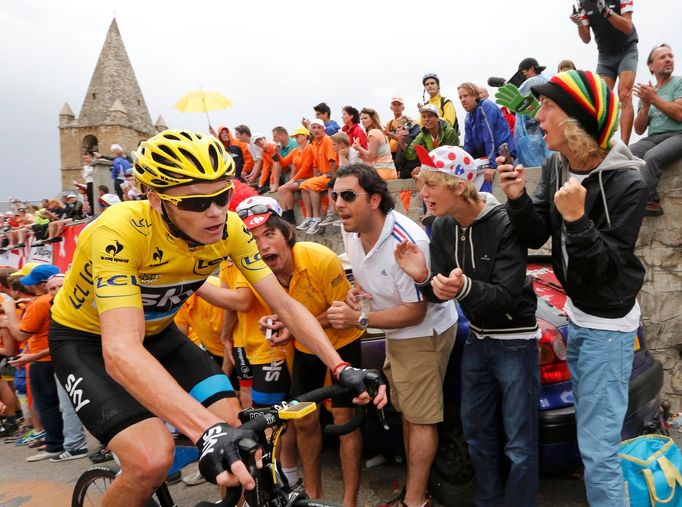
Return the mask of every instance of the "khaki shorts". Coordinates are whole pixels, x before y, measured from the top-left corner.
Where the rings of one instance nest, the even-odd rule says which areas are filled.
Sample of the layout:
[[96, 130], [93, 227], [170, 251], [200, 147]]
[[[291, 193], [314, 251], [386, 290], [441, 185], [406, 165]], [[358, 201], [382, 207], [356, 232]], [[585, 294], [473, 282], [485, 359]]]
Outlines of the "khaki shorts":
[[456, 324], [439, 334], [435, 333], [431, 336], [407, 339], [386, 339], [386, 358], [383, 370], [388, 379], [392, 404], [397, 411], [401, 412], [408, 422], [416, 424], [435, 424], [443, 421], [443, 392], [442, 388], [450, 355], [455, 342], [457, 326]]

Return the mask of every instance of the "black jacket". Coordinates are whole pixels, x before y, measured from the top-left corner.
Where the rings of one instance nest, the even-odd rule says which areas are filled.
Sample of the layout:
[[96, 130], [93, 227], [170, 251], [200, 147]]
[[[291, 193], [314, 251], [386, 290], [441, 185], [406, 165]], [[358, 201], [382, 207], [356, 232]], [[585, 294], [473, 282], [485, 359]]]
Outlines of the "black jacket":
[[606, 318], [619, 318], [625, 316], [634, 306], [635, 298], [643, 283], [645, 269], [633, 252], [642, 221], [647, 192], [640, 170], [644, 162], [634, 157], [623, 143], [616, 141], [603, 162], [581, 183], [586, 189], [585, 215], [574, 222], [565, 224], [554, 203], [554, 195], [568, 178], [568, 164], [562, 156], [556, 153], [550, 156], [543, 164], [541, 178], [531, 200], [527, 194], [506, 204], [509, 216], [521, 242], [529, 248], [540, 248], [551, 235], [554, 272], [576, 307], [590, 315]]
[[[456, 298], [470, 323], [470, 328], [478, 334], [514, 334], [534, 332], [537, 328], [535, 314], [537, 302], [530, 279], [526, 274], [526, 251], [517, 238], [505, 209], [491, 194], [483, 194], [486, 198], [486, 206], [481, 214], [469, 228], [462, 229], [452, 217], [439, 217], [433, 222], [430, 246], [431, 266], [433, 275], [439, 273], [447, 276], [454, 268], [461, 268], [466, 278], [462, 289]], [[441, 302], [435, 297], [430, 283], [419, 287], [431, 302]]]

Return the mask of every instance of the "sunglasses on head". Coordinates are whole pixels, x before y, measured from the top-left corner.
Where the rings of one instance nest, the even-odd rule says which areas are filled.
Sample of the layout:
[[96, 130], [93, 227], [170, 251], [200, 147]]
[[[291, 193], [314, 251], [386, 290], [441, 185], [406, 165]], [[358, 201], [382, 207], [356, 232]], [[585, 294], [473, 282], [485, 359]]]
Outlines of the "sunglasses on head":
[[218, 207], [223, 207], [227, 205], [231, 199], [234, 186], [231, 180], [226, 187], [212, 194], [179, 196], [157, 193], [158, 197], [163, 200], [170, 202], [176, 206], [180, 210], [194, 212], [205, 212], [214, 202]]
[[257, 204], [247, 208], [237, 211], [238, 216], [242, 219], [249, 217], [247, 216], [258, 215], [268, 213], [277, 213], [269, 207], [265, 205], [261, 204]]
[[332, 197], [333, 201], [337, 201], [339, 197], [345, 202], [350, 203], [354, 202], [359, 195], [368, 195], [364, 192], [359, 193], [352, 190], [345, 190], [340, 192], [332, 192]]

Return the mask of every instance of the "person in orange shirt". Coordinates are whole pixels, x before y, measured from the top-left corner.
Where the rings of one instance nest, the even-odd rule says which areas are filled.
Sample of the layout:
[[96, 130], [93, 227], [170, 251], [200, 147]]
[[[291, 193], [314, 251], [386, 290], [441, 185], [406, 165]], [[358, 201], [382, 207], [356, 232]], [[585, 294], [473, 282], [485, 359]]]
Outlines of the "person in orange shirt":
[[[313, 150], [309, 142], [310, 136], [308, 129], [304, 127], [300, 127], [295, 130], [291, 137], [295, 139], [298, 146], [285, 157], [280, 160], [280, 165], [283, 169], [290, 166], [293, 166], [291, 179], [279, 187], [278, 192], [279, 201], [283, 209], [282, 216], [284, 219], [293, 224], [295, 221], [294, 217], [295, 193], [304, 181], [312, 177], [313, 173]], [[307, 207], [304, 212], [306, 218], [310, 217], [310, 211]]]
[[[301, 194], [306, 210], [310, 210], [311, 217], [307, 218], [296, 227], [299, 230], [305, 230], [307, 234], [316, 234], [322, 231], [320, 226], [321, 216], [321, 198], [320, 193], [327, 191], [338, 166], [338, 156], [333, 148], [331, 138], [326, 135], [323, 120], [315, 119], [310, 122], [310, 131], [313, 139], [311, 144], [313, 152], [313, 177], [300, 184]], [[330, 211], [333, 211], [333, 204], [330, 198]]]
[[[279, 154], [279, 146], [275, 143], [267, 140], [264, 134], [255, 134], [253, 138], [253, 144], [262, 151], [262, 161], [260, 173], [260, 177], [258, 180], [258, 189], [259, 193], [264, 193], [270, 191], [275, 192], [279, 189], [281, 170], [275, 169], [281, 158]], [[250, 182], [254, 183], [259, 174], [255, 173], [250, 176]]]
[[216, 132], [211, 126], [209, 130], [212, 135], [220, 140], [227, 151], [235, 162], [235, 178], [241, 180], [251, 172], [254, 166], [254, 160], [249, 149], [247, 144], [234, 137], [227, 126], [219, 126]]
[[48, 332], [50, 321], [50, 310], [53, 297], [46, 291], [46, 283], [50, 277], [59, 273], [59, 269], [54, 265], [42, 264], [33, 268], [29, 275], [21, 278], [20, 282], [34, 292], [37, 296], [27, 309], [21, 321], [17, 319], [15, 301], [8, 298], [1, 304], [8, 320], [3, 324], [17, 341], [28, 341], [29, 352], [21, 353], [10, 365], [17, 367], [31, 362], [30, 381], [32, 393], [38, 413], [46, 433], [45, 438], [46, 449], [26, 459], [30, 462], [59, 457], [64, 451], [63, 422], [48, 341]]

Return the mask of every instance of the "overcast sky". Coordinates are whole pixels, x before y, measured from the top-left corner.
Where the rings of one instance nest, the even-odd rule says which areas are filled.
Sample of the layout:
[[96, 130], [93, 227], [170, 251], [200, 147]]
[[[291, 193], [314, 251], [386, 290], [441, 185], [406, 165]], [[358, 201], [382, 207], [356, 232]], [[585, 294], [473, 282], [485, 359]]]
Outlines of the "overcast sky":
[[[315, 117], [311, 106], [325, 100], [332, 109], [332, 117], [340, 122], [340, 108], [345, 105], [376, 108], [384, 122], [389, 119], [389, 98], [394, 95], [405, 96], [408, 114], [416, 116], [416, 104], [422, 97], [421, 75], [432, 71], [440, 75], [443, 95], [454, 100], [461, 123], [464, 113], [457, 99], [457, 85], [465, 81], [484, 83], [489, 76], [511, 77], [523, 57], [535, 57], [553, 73], [560, 59], [571, 58], [580, 69], [595, 69], [597, 54], [595, 43], [582, 44], [570, 19], [571, 1], [490, 0], [486, 2], [422, 1], [261, 1], [105, 1], [65, 0], [58, 2], [23, 0], [0, 4], [0, 19], [2, 76], [0, 80], [0, 202], [10, 195], [32, 200], [54, 195], [60, 190], [58, 114], [65, 101], [78, 115], [111, 20], [115, 16], [153, 122], [162, 114], [169, 128], [208, 129], [203, 114], [178, 112], [172, 105], [185, 93], [195, 89], [218, 90], [237, 103], [231, 109], [210, 113], [213, 125], [244, 123], [268, 135], [276, 124], [295, 129], [302, 116]], [[652, 46], [666, 41], [678, 49], [680, 0], [658, 0], [646, 2], [635, 1], [634, 21], [640, 37], [639, 81], [649, 80], [645, 58]]]

